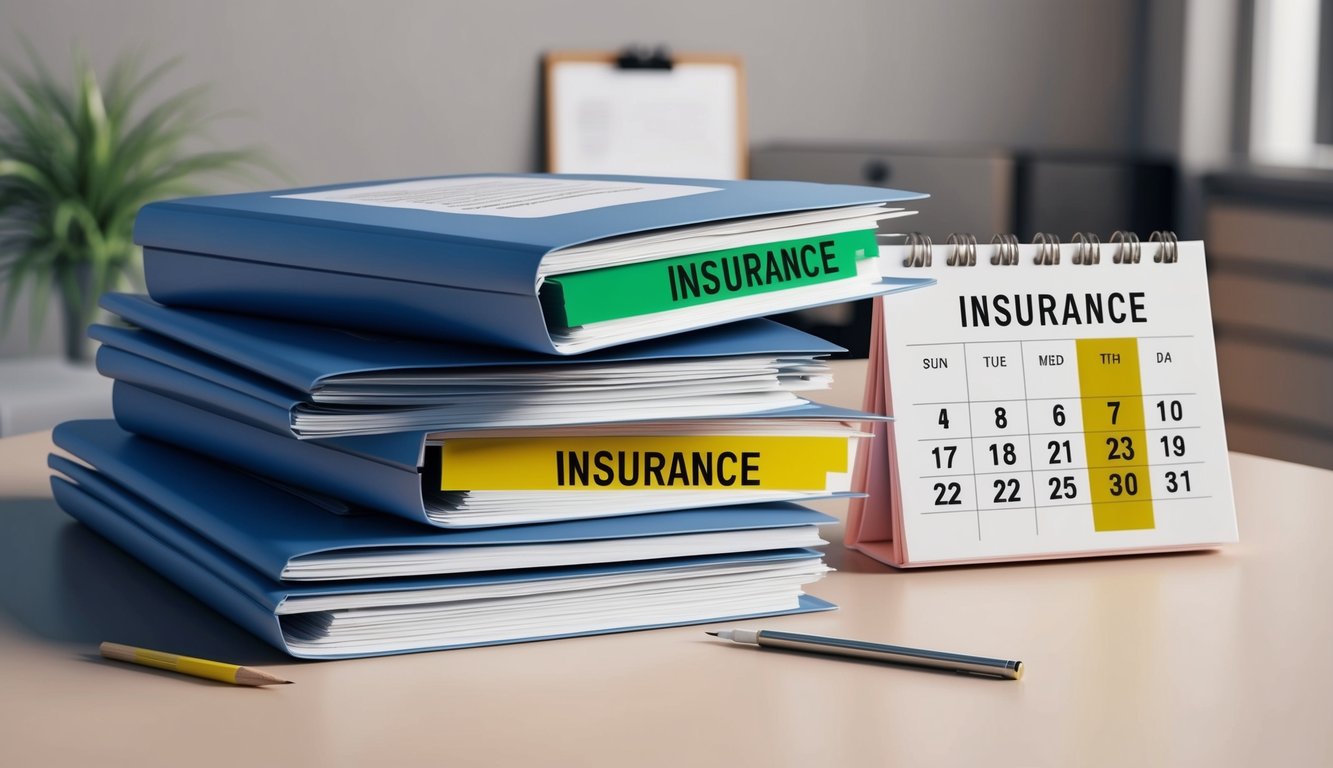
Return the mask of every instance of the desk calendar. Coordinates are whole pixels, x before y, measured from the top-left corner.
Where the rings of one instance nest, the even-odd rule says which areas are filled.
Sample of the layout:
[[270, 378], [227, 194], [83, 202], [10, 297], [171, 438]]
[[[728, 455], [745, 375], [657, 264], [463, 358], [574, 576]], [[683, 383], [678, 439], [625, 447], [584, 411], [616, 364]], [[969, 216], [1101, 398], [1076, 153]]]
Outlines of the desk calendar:
[[1205, 548], [1237, 540], [1202, 244], [1166, 238], [1144, 243], [1121, 233], [1105, 246], [1089, 235], [1064, 246], [1043, 235], [1035, 245], [1020, 245], [1010, 237], [987, 246], [959, 236], [942, 246], [914, 236], [907, 245], [883, 247], [890, 274], [934, 277], [937, 285], [876, 302], [865, 409], [893, 416], [859, 454], [857, 471], [870, 498], [852, 503], [846, 543], [896, 567]]

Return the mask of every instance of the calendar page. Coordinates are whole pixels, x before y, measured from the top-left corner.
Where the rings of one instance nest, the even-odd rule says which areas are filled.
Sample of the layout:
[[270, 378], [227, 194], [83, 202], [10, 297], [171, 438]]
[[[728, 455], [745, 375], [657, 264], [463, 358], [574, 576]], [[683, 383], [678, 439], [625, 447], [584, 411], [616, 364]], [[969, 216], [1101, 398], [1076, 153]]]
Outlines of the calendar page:
[[1237, 540], [1202, 242], [1179, 243], [1176, 263], [1155, 263], [1159, 243], [1144, 243], [1139, 263], [1114, 263], [1108, 253], [1096, 264], [1072, 264], [1077, 246], [1062, 245], [1059, 263], [1033, 264], [1039, 246], [1019, 246], [1018, 264], [991, 264], [996, 246], [977, 246], [975, 266], [945, 265], [953, 246], [934, 246], [932, 267], [903, 267], [907, 246], [884, 248], [892, 273], [937, 278], [936, 286], [885, 299], [878, 332], [888, 364], [871, 375], [887, 375], [884, 404], [893, 418], [888, 455], [893, 510], [872, 499], [865, 513], [896, 515], [894, 548], [903, 565], [1193, 548]]

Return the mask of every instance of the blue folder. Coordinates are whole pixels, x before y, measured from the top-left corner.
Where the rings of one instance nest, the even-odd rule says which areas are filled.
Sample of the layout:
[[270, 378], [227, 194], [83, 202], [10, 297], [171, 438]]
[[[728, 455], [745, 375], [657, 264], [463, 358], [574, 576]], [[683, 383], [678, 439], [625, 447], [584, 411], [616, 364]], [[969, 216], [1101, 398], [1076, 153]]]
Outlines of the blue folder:
[[[505, 554], [503, 548], [545, 544], [562, 544], [825, 525], [836, 519], [795, 504], [777, 503], [540, 524], [464, 530], [427, 529], [388, 515], [342, 516], [254, 477], [200, 456], [125, 432], [109, 419], [63, 422], [52, 433], [55, 444], [93, 469], [52, 453], [48, 465], [113, 506], [120, 490], [132, 494], [272, 580], [317, 580], [325, 578], [297, 566], [316, 555], [329, 562], [341, 555], [371, 554], [382, 557], [409, 552], [415, 555], [439, 554], [416, 570], [416, 575], [471, 570], [448, 565], [449, 548]], [[608, 561], [606, 555], [593, 554], [585, 561], [562, 564], [585, 565]], [[680, 551], [678, 557], [716, 554], [708, 551]], [[134, 518], [138, 508], [122, 508], [121, 513]], [[514, 568], [538, 567], [529, 559]], [[363, 578], [373, 578], [376, 570], [368, 567]]]
[[[308, 395], [228, 362], [151, 333], [116, 327], [93, 325], [89, 335], [102, 342], [96, 357], [97, 370], [107, 377], [166, 394], [186, 402], [288, 437], [296, 437], [293, 427], [294, 410], [311, 402]], [[688, 417], [692, 419], [765, 418], [831, 418], [851, 420], [877, 419], [874, 415], [848, 409], [835, 408], [799, 400], [798, 405], [745, 413], [733, 413], [722, 407], [715, 413]], [[394, 439], [381, 434], [361, 434], [322, 439], [326, 442], [351, 445]], [[505, 427], [491, 416], [479, 415], [474, 424], [450, 425], [452, 429], [487, 429]], [[603, 418], [553, 424], [537, 423], [530, 427], [598, 423], [622, 420]], [[373, 407], [347, 406], [348, 411], [373, 412]], [[670, 413], [666, 412], [652, 419], [658, 421], [672, 420]], [[382, 433], [405, 432], [399, 428], [385, 427]], [[432, 425], [426, 428], [444, 429], [444, 425]]]
[[409, 601], [417, 594], [508, 584], [567, 583], [600, 575], [669, 573], [712, 566], [747, 565], [819, 560], [818, 550], [802, 549], [531, 571], [514, 571], [425, 578], [286, 585], [266, 577], [153, 506], [111, 484], [105, 484], [98, 493], [60, 477], [52, 477], [52, 490], [57, 503], [63, 510], [203, 602], [276, 647], [296, 657], [332, 659], [453, 648], [593, 634], [833, 609], [834, 605], [808, 595], [800, 595], [798, 606], [786, 610], [758, 612], [741, 615], [700, 616], [671, 622], [633, 624], [579, 631], [536, 633], [527, 637], [504, 637], [443, 644], [407, 639], [390, 647], [345, 653], [311, 652], [291, 647], [289, 623], [304, 616], [284, 613], [284, 605], [297, 598], [377, 595]]
[[[117, 423], [128, 431], [187, 448], [287, 484], [430, 525], [438, 525], [426, 515], [423, 502], [422, 470], [427, 432], [417, 431], [321, 440], [297, 440], [279, 433], [248, 417], [269, 406], [276, 414], [283, 410], [219, 387], [203, 396], [201, 402], [156, 391], [118, 380], [113, 387], [113, 409]], [[859, 412], [814, 404], [795, 411], [810, 417], [856, 420], [866, 417]], [[219, 399], [225, 396], [251, 408], [236, 408], [228, 415], [219, 414]], [[794, 413], [791, 409], [782, 412], [784, 416]], [[831, 493], [830, 498], [848, 495]]]
[[[370, 329], [398, 335], [453, 339], [561, 354], [548, 330], [538, 295], [538, 267], [550, 251], [617, 236], [716, 221], [798, 211], [920, 199], [926, 195], [890, 189], [777, 181], [727, 181], [604, 176], [568, 176], [572, 179], [706, 186], [714, 192], [531, 218], [479, 215], [292, 198], [288, 195], [364, 186], [366, 182], [312, 188], [190, 198], [149, 204], [139, 212], [133, 237], [142, 246], [149, 294], [163, 303], [288, 318], [319, 324]], [[931, 281], [884, 278], [869, 296], [926, 284]], [[637, 338], [651, 338], [671, 332], [647, 326]], [[756, 316], [738, 308], [738, 314], [694, 327]]]
[[139, 294], [107, 293], [99, 300], [102, 308], [157, 336], [149, 337], [124, 328], [95, 325], [89, 330], [92, 338], [174, 366], [185, 354], [156, 337], [167, 339], [260, 376], [297, 393], [315, 393], [324, 382], [336, 376], [430, 370], [450, 371], [481, 367], [533, 367], [629, 363], [690, 358], [773, 355], [826, 355], [845, 351], [841, 347], [814, 336], [769, 320], [755, 319], [565, 358], [512, 349], [448, 342], [367, 335], [326, 327], [249, 316], [165, 306]]
[[[381, 405], [318, 406], [316, 393], [339, 377], [360, 375], [393, 376], [396, 372], [445, 374], [505, 370], [516, 376], [571, 371], [610, 364], [686, 363], [716, 358], [781, 357], [811, 358], [839, 351], [839, 347], [771, 321], [753, 320], [592, 354], [575, 359], [493, 348], [370, 337], [340, 331], [235, 315], [165, 308], [139, 295], [108, 294], [101, 304], [140, 329], [94, 324], [88, 333], [101, 343], [97, 366], [107, 376], [171, 393], [207, 408], [215, 405], [224, 412], [284, 434], [293, 434], [296, 408], [358, 413], [357, 430], [363, 433], [398, 431], [409, 428], [487, 428], [511, 406], [488, 396], [485, 409], [470, 407], [457, 397], [446, 408], [419, 396], [402, 405], [397, 397], [385, 398]], [[689, 418], [725, 418], [741, 408], [720, 398], [714, 405], [690, 407]], [[597, 421], [623, 421], [625, 416], [614, 411], [601, 413], [585, 405], [578, 411]], [[657, 394], [642, 405], [661, 404], [658, 418], [671, 418], [673, 403]], [[750, 392], [751, 396], [732, 399], [753, 410], [770, 392]], [[610, 388], [604, 397], [632, 403], [635, 390]], [[359, 418], [384, 414], [381, 424]], [[431, 421], [438, 413], [448, 415], [449, 423]], [[414, 424], [395, 423], [395, 417], [412, 417]], [[793, 394], [789, 402], [804, 403]]]

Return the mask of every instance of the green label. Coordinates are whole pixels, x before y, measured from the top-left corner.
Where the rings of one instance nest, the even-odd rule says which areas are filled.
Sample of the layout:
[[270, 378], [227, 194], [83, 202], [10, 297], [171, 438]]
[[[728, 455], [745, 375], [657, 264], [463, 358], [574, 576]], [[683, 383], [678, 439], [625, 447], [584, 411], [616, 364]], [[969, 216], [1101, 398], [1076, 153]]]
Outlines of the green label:
[[878, 255], [875, 229], [769, 243], [561, 275], [546, 280], [541, 296], [551, 326], [570, 327], [699, 305], [722, 300], [856, 277], [856, 261]]

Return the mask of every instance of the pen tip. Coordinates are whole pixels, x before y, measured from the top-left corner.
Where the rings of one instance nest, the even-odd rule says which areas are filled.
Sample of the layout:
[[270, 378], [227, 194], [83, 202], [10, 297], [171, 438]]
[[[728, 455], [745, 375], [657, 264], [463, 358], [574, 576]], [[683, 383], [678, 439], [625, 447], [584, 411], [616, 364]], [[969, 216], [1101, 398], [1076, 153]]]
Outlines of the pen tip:
[[710, 631], [706, 631], [706, 634], [715, 637], [719, 635], [719, 633], [718, 632]]

